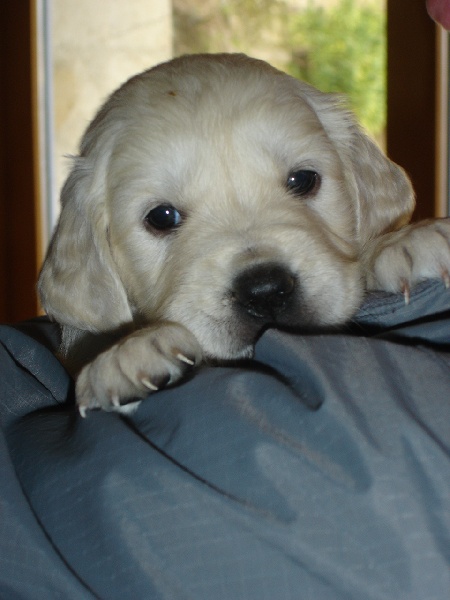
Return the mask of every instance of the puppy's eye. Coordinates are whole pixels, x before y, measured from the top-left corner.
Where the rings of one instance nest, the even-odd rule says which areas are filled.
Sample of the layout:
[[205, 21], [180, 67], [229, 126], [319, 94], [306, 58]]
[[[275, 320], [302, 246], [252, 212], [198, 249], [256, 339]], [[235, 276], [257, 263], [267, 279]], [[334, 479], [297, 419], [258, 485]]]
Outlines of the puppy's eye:
[[173, 229], [177, 227], [181, 224], [182, 219], [180, 214], [173, 206], [165, 204], [157, 206], [147, 214], [144, 220], [146, 225], [160, 231]]
[[295, 194], [301, 196], [303, 196], [317, 190], [320, 183], [320, 177], [317, 172], [310, 170], [297, 170], [290, 173], [287, 180], [287, 188]]

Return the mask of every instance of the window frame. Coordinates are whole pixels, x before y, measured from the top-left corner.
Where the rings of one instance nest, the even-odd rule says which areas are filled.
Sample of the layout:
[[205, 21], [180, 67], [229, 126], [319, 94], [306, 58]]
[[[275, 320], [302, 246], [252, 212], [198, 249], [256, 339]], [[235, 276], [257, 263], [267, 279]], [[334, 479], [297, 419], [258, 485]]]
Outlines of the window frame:
[[443, 110], [443, 102], [447, 108], [447, 85], [445, 81], [448, 70], [447, 60], [443, 60], [447, 35], [428, 17], [424, 0], [387, 0], [387, 130], [386, 139], [387, 155], [405, 169], [413, 181], [417, 201], [414, 220], [447, 215], [447, 191], [446, 156], [448, 152], [446, 116], [449, 109]]
[[0, 318], [2, 322], [13, 322], [34, 316], [39, 312], [35, 286], [38, 270], [42, 260], [42, 249], [41, 202], [38, 164], [36, 107], [37, 103], [35, 3], [31, 0], [27, 2], [2, 2], [0, 9], [0, 206], [0, 278], [3, 283], [0, 293]]

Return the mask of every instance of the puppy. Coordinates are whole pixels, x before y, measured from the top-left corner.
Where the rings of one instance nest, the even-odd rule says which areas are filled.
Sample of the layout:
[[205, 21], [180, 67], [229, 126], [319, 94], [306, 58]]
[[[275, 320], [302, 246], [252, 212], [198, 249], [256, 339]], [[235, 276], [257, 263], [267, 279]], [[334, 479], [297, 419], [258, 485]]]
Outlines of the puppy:
[[407, 226], [414, 207], [413, 189], [403, 170], [386, 158], [334, 96], [320, 92], [258, 60], [241, 55], [189, 55], [158, 66], [129, 80], [108, 99], [84, 134], [80, 150], [62, 192], [60, 218], [39, 278], [39, 293], [46, 312], [62, 326], [62, 355], [77, 378], [76, 395], [81, 414], [92, 408], [114, 409], [179, 380], [187, 369], [206, 359], [238, 359], [250, 357], [259, 334], [270, 324], [306, 328], [340, 325], [349, 319], [358, 308], [368, 288], [403, 292], [407, 301], [410, 287], [426, 277], [442, 277], [448, 286], [450, 263], [450, 220], [442, 219]]

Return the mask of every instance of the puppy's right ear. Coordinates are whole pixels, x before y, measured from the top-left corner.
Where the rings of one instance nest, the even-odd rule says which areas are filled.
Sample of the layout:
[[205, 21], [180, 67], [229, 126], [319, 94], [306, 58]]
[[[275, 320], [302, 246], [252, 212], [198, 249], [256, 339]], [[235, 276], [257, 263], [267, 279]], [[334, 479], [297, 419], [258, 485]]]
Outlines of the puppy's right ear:
[[105, 178], [108, 157], [104, 157], [94, 167], [91, 160], [82, 156], [76, 159], [76, 163], [63, 188], [61, 198], [61, 214], [39, 277], [38, 290], [43, 307], [50, 316], [60, 323], [80, 329], [96, 332], [112, 330], [133, 320], [126, 293], [120, 279], [109, 247], [107, 214], [105, 208], [106, 189]]

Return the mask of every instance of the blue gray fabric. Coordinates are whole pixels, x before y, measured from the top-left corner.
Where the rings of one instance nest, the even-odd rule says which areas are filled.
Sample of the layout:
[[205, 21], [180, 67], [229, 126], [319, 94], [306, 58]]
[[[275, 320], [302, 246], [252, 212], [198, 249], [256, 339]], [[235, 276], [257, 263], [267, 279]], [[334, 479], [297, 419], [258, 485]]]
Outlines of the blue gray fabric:
[[447, 600], [450, 595], [450, 301], [450, 292], [439, 282], [427, 282], [415, 290], [407, 307], [401, 297], [383, 294], [370, 297], [347, 332], [302, 335], [270, 330], [257, 343], [255, 360], [239, 366], [200, 369], [188, 382], [152, 396], [129, 418], [93, 411], [83, 421], [73, 408], [73, 384], [50, 350], [56, 330], [45, 321], [0, 328], [1, 491], [0, 496], [0, 599], [70, 599], [317, 600]]

